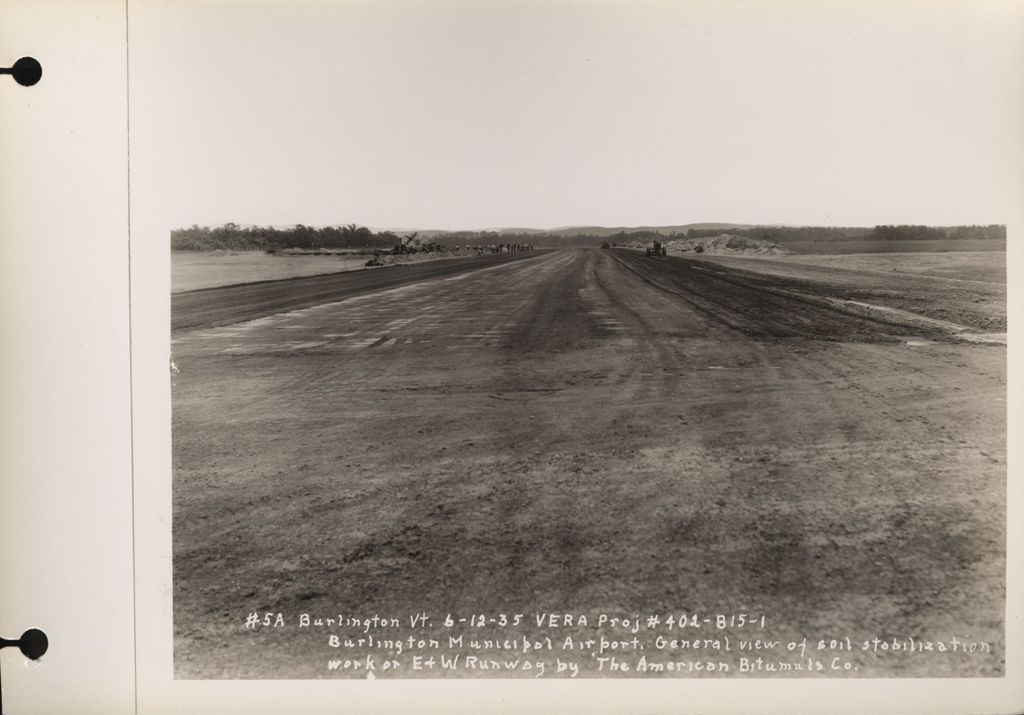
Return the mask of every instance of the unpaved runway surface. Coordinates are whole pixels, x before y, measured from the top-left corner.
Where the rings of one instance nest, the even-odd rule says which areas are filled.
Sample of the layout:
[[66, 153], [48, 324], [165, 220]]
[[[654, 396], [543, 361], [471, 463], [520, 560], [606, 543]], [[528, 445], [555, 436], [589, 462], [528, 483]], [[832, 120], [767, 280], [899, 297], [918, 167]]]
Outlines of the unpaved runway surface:
[[[999, 675], [1003, 667], [1006, 349], [1003, 345], [969, 343], [935, 327], [828, 307], [846, 289], [747, 273], [678, 258], [650, 258], [630, 252], [568, 249], [277, 314], [272, 300], [258, 320], [173, 333], [173, 391], [175, 664], [178, 678], [363, 677], [360, 673], [328, 673], [324, 663], [343, 654], [327, 646], [326, 631], [242, 627], [248, 613], [394, 615], [433, 614], [432, 634], [446, 638], [443, 614], [524, 614], [531, 637], [592, 636], [597, 614], [764, 613], [766, 637], [970, 639], [993, 644], [989, 655], [840, 652], [853, 669], [826, 675]], [[545, 611], [591, 614], [590, 628], [536, 626], [534, 614]], [[584, 675], [604, 676], [591, 654], [580, 654]], [[529, 673], [462, 672], [459, 676], [524, 677]], [[714, 635], [743, 635], [730, 627]]]
[[172, 294], [172, 329], [197, 328], [229, 324], [262, 316], [270, 313], [301, 308], [436, 277], [451, 275], [478, 268], [528, 257], [534, 252], [477, 256], [434, 262], [324, 274], [284, 280], [270, 280], [208, 288]]

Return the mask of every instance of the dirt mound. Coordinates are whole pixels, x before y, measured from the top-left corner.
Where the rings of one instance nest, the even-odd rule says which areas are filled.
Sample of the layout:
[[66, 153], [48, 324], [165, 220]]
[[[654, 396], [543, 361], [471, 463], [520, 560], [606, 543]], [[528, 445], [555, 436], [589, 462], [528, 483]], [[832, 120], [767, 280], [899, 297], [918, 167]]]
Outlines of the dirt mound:
[[780, 256], [787, 255], [791, 253], [787, 248], [773, 242], [728, 234], [721, 234], [716, 236], [709, 237], [676, 239], [668, 241], [666, 245], [670, 253], [704, 253], [714, 255], [757, 255]]

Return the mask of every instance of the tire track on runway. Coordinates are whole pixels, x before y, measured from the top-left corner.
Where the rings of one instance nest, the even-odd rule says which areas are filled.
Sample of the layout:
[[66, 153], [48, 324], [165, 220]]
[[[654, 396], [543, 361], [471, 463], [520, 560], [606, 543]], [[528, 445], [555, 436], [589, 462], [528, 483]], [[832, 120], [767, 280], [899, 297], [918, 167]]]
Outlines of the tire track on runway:
[[824, 340], [894, 341], [900, 336], [925, 334], [938, 338], [946, 336], [946, 332], [927, 325], [911, 325], [893, 318], [846, 309], [823, 297], [795, 293], [768, 285], [766, 278], [745, 279], [738, 273], [717, 266], [712, 270], [675, 257], [667, 259], [641, 257], [622, 250], [613, 250], [612, 256], [624, 266], [655, 287], [686, 300], [712, 320], [743, 332], [752, 337], [769, 338], [803, 337]]

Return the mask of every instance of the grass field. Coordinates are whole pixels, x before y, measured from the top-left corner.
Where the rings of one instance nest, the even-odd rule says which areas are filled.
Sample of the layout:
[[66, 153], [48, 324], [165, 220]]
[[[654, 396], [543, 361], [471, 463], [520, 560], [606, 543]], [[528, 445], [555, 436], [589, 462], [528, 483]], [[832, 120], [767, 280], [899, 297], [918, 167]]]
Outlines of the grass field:
[[1005, 284], [1007, 280], [1005, 252], [980, 251], [974, 252], [940, 253], [886, 253], [833, 255], [792, 255], [781, 258], [784, 262], [833, 267], [856, 271], [879, 272], [892, 275], [909, 275], [956, 280], [978, 281], [988, 283]]
[[[280, 252], [272, 255], [262, 251], [172, 251], [172, 293], [248, 283], [304, 277], [365, 269], [366, 262], [372, 257], [366, 253], [305, 254]], [[450, 253], [425, 253], [378, 256], [388, 266], [403, 265], [471, 256], [475, 253], [454, 251]]]
[[218, 286], [260, 281], [300, 277], [362, 268], [367, 260], [367, 256], [268, 254], [262, 251], [177, 251], [171, 253], [171, 280], [172, 292], [180, 292]]
[[895, 253], [948, 252], [1004, 252], [1006, 247], [1005, 239], [958, 240], [946, 239], [942, 240], [898, 241], [871, 240], [825, 241], [787, 242], [780, 245], [798, 254], [828, 254]]
[[889, 253], [834, 255], [792, 255], [777, 257], [729, 256], [702, 256], [700, 260], [771, 276], [840, 287], [851, 292], [845, 297], [873, 304], [884, 305], [947, 321], [968, 325], [980, 330], [1001, 332], [1006, 330], [1006, 256], [1005, 252]]

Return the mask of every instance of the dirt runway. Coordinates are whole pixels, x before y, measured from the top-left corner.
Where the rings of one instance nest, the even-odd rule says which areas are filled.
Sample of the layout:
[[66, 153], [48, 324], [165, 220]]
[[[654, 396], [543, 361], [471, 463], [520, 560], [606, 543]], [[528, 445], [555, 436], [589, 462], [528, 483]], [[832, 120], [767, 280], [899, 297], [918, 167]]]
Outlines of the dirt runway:
[[[750, 273], [705, 262], [596, 249], [556, 251], [281, 313], [280, 306], [247, 306], [249, 322], [173, 332], [173, 451], [175, 668], [181, 678], [328, 677], [325, 632], [242, 627], [249, 612], [348, 614], [525, 614], [533, 637], [583, 635], [586, 628], [537, 626], [534, 613], [615, 614], [765, 614], [767, 635], [777, 638], [962, 638], [993, 644], [987, 656], [844, 653], [853, 668], [838, 675], [885, 676], [1000, 675], [1003, 668], [1006, 441], [1006, 347], [969, 342], [936, 325], [843, 306], [841, 288]], [[176, 303], [174, 326], [202, 324]], [[595, 658], [584, 658], [583, 674], [603, 676]]]
[[273, 313], [337, 301], [354, 296], [463, 272], [537, 255], [531, 251], [472, 256], [390, 267], [386, 270], [350, 270], [286, 279], [274, 279], [218, 286], [180, 292], [172, 294], [172, 330], [180, 330], [227, 325]]

